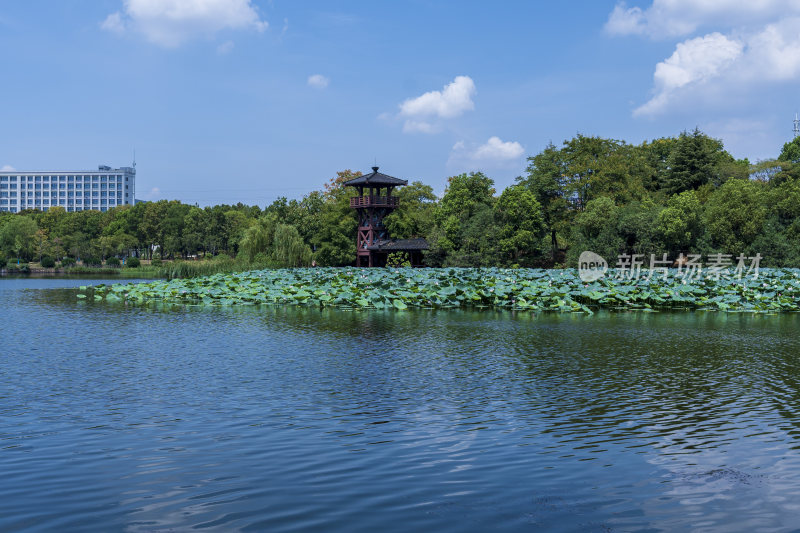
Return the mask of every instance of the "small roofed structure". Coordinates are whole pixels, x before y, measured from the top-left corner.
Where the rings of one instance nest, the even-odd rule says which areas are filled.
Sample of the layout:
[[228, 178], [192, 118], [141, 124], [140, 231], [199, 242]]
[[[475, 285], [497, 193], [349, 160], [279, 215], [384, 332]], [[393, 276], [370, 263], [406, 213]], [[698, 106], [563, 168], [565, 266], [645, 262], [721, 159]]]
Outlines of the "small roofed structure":
[[409, 181], [378, 173], [379, 167], [374, 166], [371, 173], [347, 181], [343, 185], [355, 187], [359, 194], [350, 200], [351, 207], [357, 210], [359, 223], [357, 236], [356, 266], [386, 266], [389, 253], [405, 252], [412, 266], [422, 266], [422, 251], [429, 248], [428, 243], [423, 238], [392, 240], [384, 223], [384, 218], [398, 207], [398, 198], [391, 193], [395, 187], [407, 185]]

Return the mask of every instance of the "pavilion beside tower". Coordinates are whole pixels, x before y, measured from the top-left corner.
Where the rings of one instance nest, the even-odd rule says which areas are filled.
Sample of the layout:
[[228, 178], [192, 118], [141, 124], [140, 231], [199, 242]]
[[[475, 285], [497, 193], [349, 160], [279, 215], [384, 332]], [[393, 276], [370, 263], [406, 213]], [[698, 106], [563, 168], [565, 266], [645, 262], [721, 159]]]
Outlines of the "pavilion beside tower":
[[393, 240], [389, 235], [383, 219], [398, 207], [398, 197], [391, 195], [395, 187], [408, 185], [407, 180], [398, 179], [378, 172], [379, 167], [375, 166], [372, 173], [349, 180], [343, 185], [355, 187], [359, 194], [350, 200], [350, 206], [357, 210], [359, 223], [357, 237], [356, 266], [386, 266], [388, 255], [395, 252], [407, 253], [409, 262], [414, 266], [422, 266], [422, 251], [429, 248], [428, 243], [423, 238]]

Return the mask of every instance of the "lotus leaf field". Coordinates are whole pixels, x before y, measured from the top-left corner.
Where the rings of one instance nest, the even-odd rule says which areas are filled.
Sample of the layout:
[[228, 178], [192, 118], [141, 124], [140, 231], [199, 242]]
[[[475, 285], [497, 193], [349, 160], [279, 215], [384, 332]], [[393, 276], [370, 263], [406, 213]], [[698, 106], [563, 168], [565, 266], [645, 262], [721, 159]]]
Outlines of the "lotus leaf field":
[[645, 310], [674, 309], [708, 310], [732, 312], [795, 312], [800, 310], [800, 269], [762, 269], [757, 278], [751, 275], [740, 279], [684, 278], [677, 271], [636, 279], [618, 279], [613, 268], [602, 279], [588, 283], [580, 280], [577, 270], [446, 268], [411, 269], [407, 268], [301, 268], [297, 269], [262, 270], [186, 279], [161, 280], [147, 283], [127, 283], [81, 287], [77, 298], [137, 304], [162, 303], [219, 306], [244, 305], [297, 305], [351, 309], [480, 308], [591, 313], [599, 309]]

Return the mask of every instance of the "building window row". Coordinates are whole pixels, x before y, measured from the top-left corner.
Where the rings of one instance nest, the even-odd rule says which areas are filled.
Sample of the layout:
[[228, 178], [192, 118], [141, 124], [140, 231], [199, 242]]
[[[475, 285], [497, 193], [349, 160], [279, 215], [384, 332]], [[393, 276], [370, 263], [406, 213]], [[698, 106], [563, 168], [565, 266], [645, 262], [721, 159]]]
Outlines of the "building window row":
[[[20, 180], [30, 180], [38, 183], [41, 182], [51, 180], [64, 180], [68, 181], [85, 180], [91, 180], [98, 179], [104, 182], [111, 180], [122, 180], [123, 176], [122, 174], [116, 174], [112, 175], [104, 174], [98, 174], [96, 175], [27, 175], [5, 176], [0, 176], [0, 182]], [[129, 176], [125, 176], [126, 181]]]

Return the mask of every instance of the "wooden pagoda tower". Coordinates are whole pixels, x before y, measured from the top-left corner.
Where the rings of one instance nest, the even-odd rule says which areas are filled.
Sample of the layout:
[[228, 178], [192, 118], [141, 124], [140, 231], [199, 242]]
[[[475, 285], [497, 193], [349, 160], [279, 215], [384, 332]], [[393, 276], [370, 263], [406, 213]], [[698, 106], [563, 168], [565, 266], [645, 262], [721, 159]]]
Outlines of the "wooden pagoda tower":
[[398, 207], [398, 197], [391, 195], [395, 187], [408, 185], [407, 181], [379, 173], [379, 167], [372, 168], [372, 173], [349, 180], [343, 185], [357, 188], [358, 195], [350, 199], [350, 206], [357, 210], [359, 223], [356, 244], [356, 266], [385, 266], [390, 252], [406, 252], [412, 266], [422, 266], [422, 251], [429, 248], [428, 243], [422, 238], [397, 240], [390, 237], [383, 219]]

